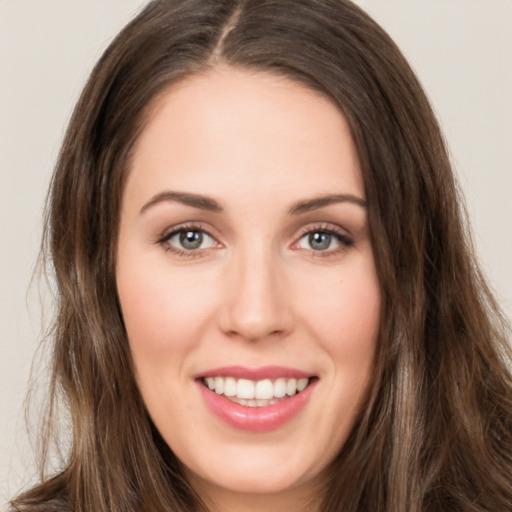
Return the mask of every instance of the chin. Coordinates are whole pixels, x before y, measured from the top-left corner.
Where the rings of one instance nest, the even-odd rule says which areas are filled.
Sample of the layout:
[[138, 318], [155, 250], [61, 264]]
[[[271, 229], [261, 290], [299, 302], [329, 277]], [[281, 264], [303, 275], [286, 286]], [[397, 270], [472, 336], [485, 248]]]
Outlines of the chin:
[[312, 486], [317, 487], [322, 480], [321, 473], [325, 463], [319, 464], [318, 458], [313, 457], [307, 451], [303, 453], [295, 447], [288, 447], [287, 451], [280, 447], [263, 446], [255, 444], [251, 446], [242, 448], [231, 447], [225, 450], [224, 455], [210, 451], [207, 457], [195, 467], [187, 467], [186, 474], [190, 482], [199, 492], [204, 491], [211, 494], [212, 490], [251, 495], [278, 495], [293, 491], [300, 487], [310, 490]]

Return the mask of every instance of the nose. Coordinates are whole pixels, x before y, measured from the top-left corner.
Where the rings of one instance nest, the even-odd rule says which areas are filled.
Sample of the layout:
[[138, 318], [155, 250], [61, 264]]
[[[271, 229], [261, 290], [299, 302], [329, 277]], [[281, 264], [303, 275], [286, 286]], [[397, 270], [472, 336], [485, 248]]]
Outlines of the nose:
[[284, 273], [278, 264], [268, 251], [261, 250], [257, 253], [253, 250], [250, 254], [238, 255], [230, 265], [225, 283], [227, 292], [219, 314], [219, 327], [226, 335], [243, 339], [249, 341], [255, 341], [272, 338], [273, 339], [286, 336], [293, 328], [294, 320], [292, 312], [289, 290]]

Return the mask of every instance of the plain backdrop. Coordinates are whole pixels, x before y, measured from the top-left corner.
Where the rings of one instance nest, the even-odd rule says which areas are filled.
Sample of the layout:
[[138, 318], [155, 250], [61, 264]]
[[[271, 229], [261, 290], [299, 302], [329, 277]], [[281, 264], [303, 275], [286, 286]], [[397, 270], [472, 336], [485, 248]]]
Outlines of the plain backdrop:
[[[41, 333], [40, 293], [36, 284], [30, 285], [42, 232], [41, 214], [46, 191], [62, 137], [73, 106], [91, 68], [114, 35], [147, 2], [139, 0], [0, 0], [0, 505], [34, 479], [32, 456], [25, 429], [23, 406], [31, 365]], [[433, 104], [444, 130], [457, 174], [466, 197], [477, 248], [484, 270], [508, 317], [512, 315], [512, 0], [357, 0], [390, 33], [415, 69]]]

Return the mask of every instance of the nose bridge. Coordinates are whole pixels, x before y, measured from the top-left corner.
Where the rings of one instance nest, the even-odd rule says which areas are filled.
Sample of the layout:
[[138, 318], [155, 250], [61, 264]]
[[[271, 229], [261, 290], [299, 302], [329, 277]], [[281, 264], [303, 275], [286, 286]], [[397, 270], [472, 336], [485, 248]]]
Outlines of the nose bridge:
[[227, 301], [223, 306], [224, 310], [222, 314], [222, 329], [231, 335], [236, 334], [248, 340], [254, 341], [272, 335], [283, 335], [291, 329], [292, 317], [286, 295], [286, 288], [284, 276], [280, 271], [278, 258], [267, 244], [262, 243], [258, 245], [241, 249], [235, 253], [229, 272], [230, 291], [227, 295]]

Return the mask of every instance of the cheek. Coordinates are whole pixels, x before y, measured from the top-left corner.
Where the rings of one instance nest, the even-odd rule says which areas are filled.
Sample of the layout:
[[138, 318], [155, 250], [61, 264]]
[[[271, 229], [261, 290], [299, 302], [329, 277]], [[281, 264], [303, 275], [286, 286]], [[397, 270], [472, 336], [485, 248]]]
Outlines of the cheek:
[[[154, 263], [145, 267], [130, 265], [128, 261], [126, 266], [120, 265], [118, 269], [118, 291], [125, 324], [133, 353], [137, 364], [137, 356], [141, 355], [145, 358], [152, 358], [157, 362], [167, 355], [179, 353], [185, 349], [189, 350], [198, 337], [197, 332], [201, 327], [200, 323], [191, 319], [208, 318], [211, 301], [205, 300], [204, 285], [189, 275], [187, 280], [179, 273], [170, 274], [168, 268], [162, 268]], [[124, 272], [125, 268], [136, 269], [136, 272]]]
[[344, 345], [347, 349], [362, 350], [373, 345], [378, 335], [381, 303], [380, 288], [373, 265], [370, 260], [367, 264], [352, 267], [346, 272], [341, 273], [341, 277], [333, 275], [323, 280], [316, 280], [311, 278], [309, 282], [303, 280], [303, 285], [298, 293], [304, 316], [309, 318], [309, 324], [323, 334], [319, 337], [331, 343], [333, 350], [340, 349]]
[[349, 408], [354, 412], [359, 406], [372, 377], [380, 325], [381, 294], [372, 259], [360, 265], [350, 265], [350, 271], [341, 273], [342, 277], [320, 280], [310, 279], [309, 283], [303, 281], [303, 285], [309, 287], [310, 293], [306, 295], [304, 287], [298, 291], [301, 296], [302, 314], [310, 334], [318, 343], [328, 356], [328, 366], [332, 369], [328, 373], [330, 385], [337, 396], [342, 418], [346, 416]]

